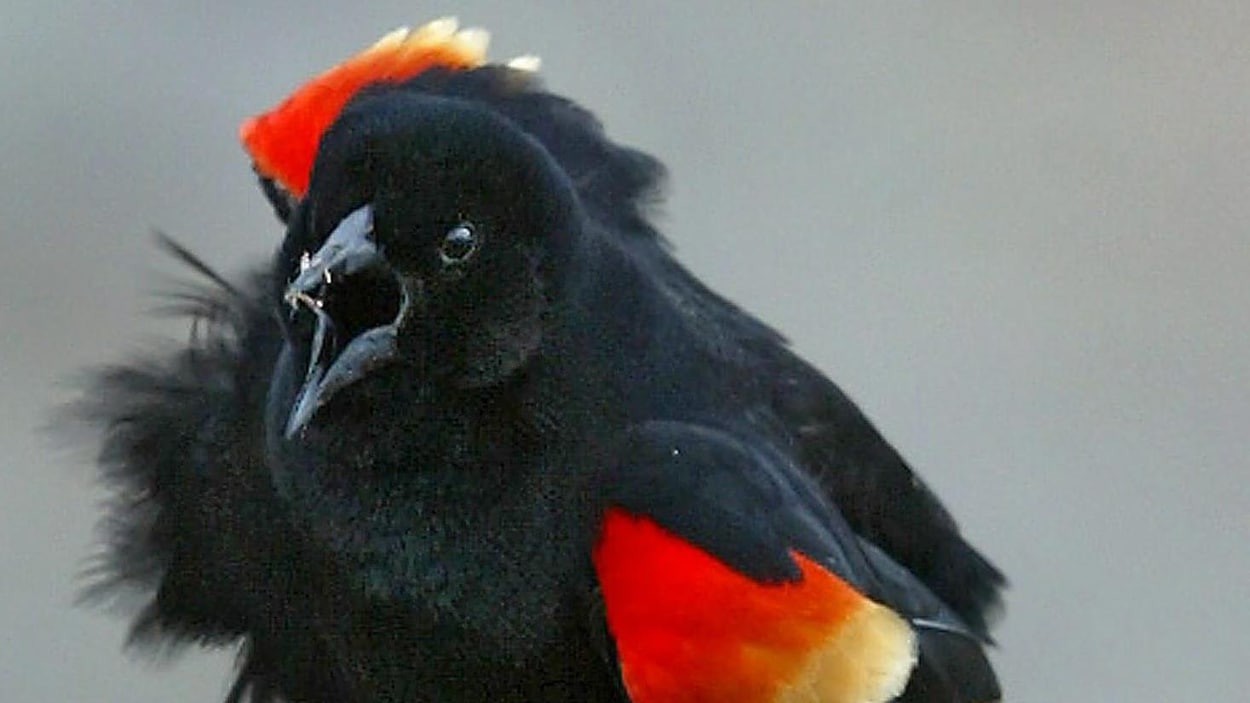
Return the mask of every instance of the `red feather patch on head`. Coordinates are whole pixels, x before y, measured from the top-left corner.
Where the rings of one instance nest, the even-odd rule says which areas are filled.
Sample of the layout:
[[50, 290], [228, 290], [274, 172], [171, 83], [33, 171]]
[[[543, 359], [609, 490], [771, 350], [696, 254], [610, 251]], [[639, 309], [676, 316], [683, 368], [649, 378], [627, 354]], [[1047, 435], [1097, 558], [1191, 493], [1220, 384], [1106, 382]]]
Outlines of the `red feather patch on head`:
[[458, 31], [455, 18], [442, 18], [414, 30], [402, 28], [388, 34], [367, 49], [306, 82], [274, 108], [246, 120], [240, 125], [239, 138], [253, 160], [258, 173], [275, 181], [296, 197], [302, 197], [306, 190], [320, 137], [355, 93], [370, 83], [404, 81], [432, 67], [464, 69], [484, 64], [489, 35], [482, 29], [470, 28]]

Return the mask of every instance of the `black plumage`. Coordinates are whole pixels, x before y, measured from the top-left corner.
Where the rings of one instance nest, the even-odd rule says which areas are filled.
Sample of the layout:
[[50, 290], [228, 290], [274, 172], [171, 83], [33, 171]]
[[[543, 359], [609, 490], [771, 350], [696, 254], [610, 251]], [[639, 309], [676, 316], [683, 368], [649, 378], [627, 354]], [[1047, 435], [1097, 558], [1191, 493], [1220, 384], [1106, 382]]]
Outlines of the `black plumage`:
[[[184, 298], [200, 332], [176, 356], [123, 365], [102, 375], [83, 406], [107, 432], [100, 462], [114, 490], [106, 588], [137, 589], [151, 597], [133, 629], [137, 641], [244, 642], [233, 701], [624, 701], [589, 559], [598, 519], [608, 502], [643, 512], [744, 572], [766, 582], [795, 577], [786, 550], [795, 547], [912, 620], [920, 636], [921, 662], [902, 701], [970, 701], [997, 698], [997, 685], [982, 652], [1003, 579], [961, 536], [950, 515], [848, 398], [788, 348], [780, 335], [703, 286], [676, 262], [646, 216], [663, 176], [653, 158], [611, 142], [589, 112], [540, 88], [529, 74], [494, 66], [465, 71], [430, 70], [403, 84], [371, 86], [351, 101], [322, 139], [307, 196], [292, 202], [270, 181], [264, 189], [289, 230], [272, 266], [234, 285], [218, 280]], [[679, 463], [649, 460], [655, 437], [693, 447]]]

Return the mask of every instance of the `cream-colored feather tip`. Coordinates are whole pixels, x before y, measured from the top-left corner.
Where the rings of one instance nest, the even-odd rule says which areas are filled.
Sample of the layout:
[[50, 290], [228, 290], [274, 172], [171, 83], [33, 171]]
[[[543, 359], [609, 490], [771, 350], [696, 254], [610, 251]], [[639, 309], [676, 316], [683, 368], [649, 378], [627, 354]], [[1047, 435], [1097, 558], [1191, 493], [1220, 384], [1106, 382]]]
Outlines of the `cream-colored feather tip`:
[[475, 56], [481, 61], [485, 61], [490, 39], [490, 34], [487, 30], [476, 27], [469, 27], [455, 33], [450, 41], [458, 46], [466, 55]]
[[541, 67], [541, 58], [536, 55], [529, 54], [525, 54], [509, 60], [505, 63], [506, 66], [513, 69], [533, 73], [538, 71]]

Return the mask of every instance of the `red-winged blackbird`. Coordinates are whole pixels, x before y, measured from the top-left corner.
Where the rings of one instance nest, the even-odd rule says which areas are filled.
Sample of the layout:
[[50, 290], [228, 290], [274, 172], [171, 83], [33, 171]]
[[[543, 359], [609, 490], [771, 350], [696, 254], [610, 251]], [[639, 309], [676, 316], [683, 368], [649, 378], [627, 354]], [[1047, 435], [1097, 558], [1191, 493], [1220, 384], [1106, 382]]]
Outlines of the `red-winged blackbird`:
[[101, 462], [116, 491], [108, 587], [140, 588], [152, 595], [133, 630], [137, 639], [244, 645], [230, 700], [354, 703], [369, 701], [866, 702], [890, 700], [972, 702], [998, 699], [998, 685], [982, 650], [1003, 579], [961, 536], [947, 511], [849, 400], [770, 329], [704, 287], [676, 262], [646, 218], [662, 169], [651, 157], [611, 142], [589, 112], [542, 89], [527, 61], [486, 66], [483, 37], [443, 21], [394, 35], [309, 83], [272, 111], [247, 122], [241, 134], [287, 233], [272, 267], [234, 286], [178, 246], [173, 250], [215, 283], [181, 298], [200, 331], [177, 356], [106, 373], [89, 397], [94, 418], [108, 429]]

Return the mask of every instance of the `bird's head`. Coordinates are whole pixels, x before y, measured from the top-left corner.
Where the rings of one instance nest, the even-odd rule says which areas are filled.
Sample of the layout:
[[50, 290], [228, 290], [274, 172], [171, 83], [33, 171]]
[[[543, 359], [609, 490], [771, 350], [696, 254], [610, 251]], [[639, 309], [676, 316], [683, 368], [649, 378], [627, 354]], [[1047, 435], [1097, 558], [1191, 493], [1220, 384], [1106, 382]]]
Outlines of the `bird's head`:
[[468, 101], [431, 96], [391, 87], [367, 91], [350, 102], [321, 138], [307, 192], [294, 213], [277, 262], [286, 345], [275, 386], [282, 434], [295, 437], [339, 396], [375, 397], [389, 393], [399, 375], [433, 388], [490, 386], [507, 378], [531, 360], [542, 343], [544, 323], [562, 264], [579, 237], [578, 201], [566, 176], [542, 146], [506, 119]]

